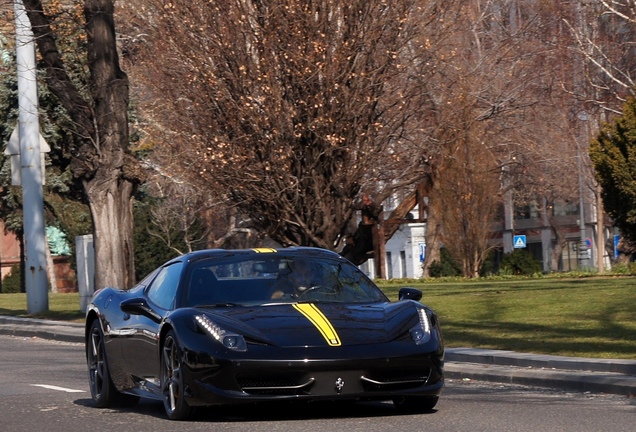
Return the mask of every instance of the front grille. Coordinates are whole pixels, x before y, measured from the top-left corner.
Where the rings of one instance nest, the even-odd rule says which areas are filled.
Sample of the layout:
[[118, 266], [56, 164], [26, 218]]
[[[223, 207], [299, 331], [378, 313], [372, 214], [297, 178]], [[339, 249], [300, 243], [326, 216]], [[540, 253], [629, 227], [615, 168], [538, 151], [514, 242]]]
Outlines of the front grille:
[[[270, 374], [256, 373], [242, 374], [236, 377], [237, 384], [245, 394], [264, 396], [326, 396], [336, 394], [355, 394], [406, 390], [421, 387], [431, 380], [431, 370], [427, 368], [415, 368], [388, 370], [381, 369], [338, 371], [317, 371], [311, 374], [303, 373]], [[335, 383], [341, 380], [345, 382], [344, 389], [336, 390]]]
[[413, 388], [426, 384], [430, 375], [430, 369], [410, 371], [385, 371], [378, 373], [370, 373], [360, 377], [366, 391], [375, 391], [398, 390]]
[[313, 378], [305, 378], [279, 375], [269, 376], [257, 375], [259, 376], [241, 376], [237, 377], [237, 382], [240, 388], [245, 392], [250, 394], [267, 395], [300, 395], [307, 394], [309, 389], [315, 381]]

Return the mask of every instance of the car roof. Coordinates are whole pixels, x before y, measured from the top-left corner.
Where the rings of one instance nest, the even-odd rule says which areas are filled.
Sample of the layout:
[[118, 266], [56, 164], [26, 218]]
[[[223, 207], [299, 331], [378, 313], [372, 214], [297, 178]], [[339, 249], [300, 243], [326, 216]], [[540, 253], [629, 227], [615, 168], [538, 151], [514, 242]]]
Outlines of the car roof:
[[175, 258], [170, 261], [184, 261], [193, 262], [209, 258], [222, 258], [236, 256], [251, 256], [281, 255], [294, 256], [310, 256], [326, 258], [339, 258], [345, 260], [338, 253], [329, 250], [313, 247], [285, 247], [281, 248], [263, 248], [241, 249], [208, 249], [191, 252]]

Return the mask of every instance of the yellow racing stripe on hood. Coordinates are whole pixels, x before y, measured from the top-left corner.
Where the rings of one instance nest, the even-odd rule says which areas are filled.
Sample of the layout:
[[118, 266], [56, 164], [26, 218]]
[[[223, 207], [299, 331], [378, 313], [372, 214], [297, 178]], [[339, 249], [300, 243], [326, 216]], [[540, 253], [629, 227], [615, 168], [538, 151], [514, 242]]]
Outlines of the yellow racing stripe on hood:
[[277, 252], [277, 250], [273, 248], [253, 248], [252, 250], [257, 253], [273, 253]]
[[313, 304], [307, 303], [296, 303], [292, 306], [309, 320], [319, 331], [330, 346], [341, 346], [341, 341], [333, 326], [320, 310]]

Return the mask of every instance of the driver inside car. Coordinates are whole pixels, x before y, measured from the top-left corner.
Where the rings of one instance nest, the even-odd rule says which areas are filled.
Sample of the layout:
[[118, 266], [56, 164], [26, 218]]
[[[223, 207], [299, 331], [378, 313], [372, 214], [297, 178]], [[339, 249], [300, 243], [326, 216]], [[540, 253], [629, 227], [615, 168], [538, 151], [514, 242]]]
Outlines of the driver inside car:
[[293, 261], [286, 263], [286, 268], [280, 272], [280, 277], [274, 287], [271, 299], [298, 299], [307, 289], [320, 284], [316, 282], [316, 275], [312, 270], [310, 264], [305, 260], [301, 259], [297, 259]]

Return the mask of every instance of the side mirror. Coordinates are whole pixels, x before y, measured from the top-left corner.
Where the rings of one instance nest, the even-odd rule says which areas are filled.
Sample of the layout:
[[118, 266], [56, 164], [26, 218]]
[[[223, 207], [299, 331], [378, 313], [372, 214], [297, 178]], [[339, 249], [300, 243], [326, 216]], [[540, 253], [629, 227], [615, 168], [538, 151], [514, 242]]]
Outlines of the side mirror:
[[152, 309], [148, 304], [145, 299], [140, 297], [141, 298], [133, 298], [125, 300], [120, 303], [120, 307], [123, 312], [133, 315], [142, 315], [146, 316], [155, 321], [160, 322], [161, 320], [161, 316], [152, 310]]
[[410, 287], [404, 287], [399, 290], [398, 300], [409, 300], [420, 301], [423, 295], [422, 291], [418, 289]]

